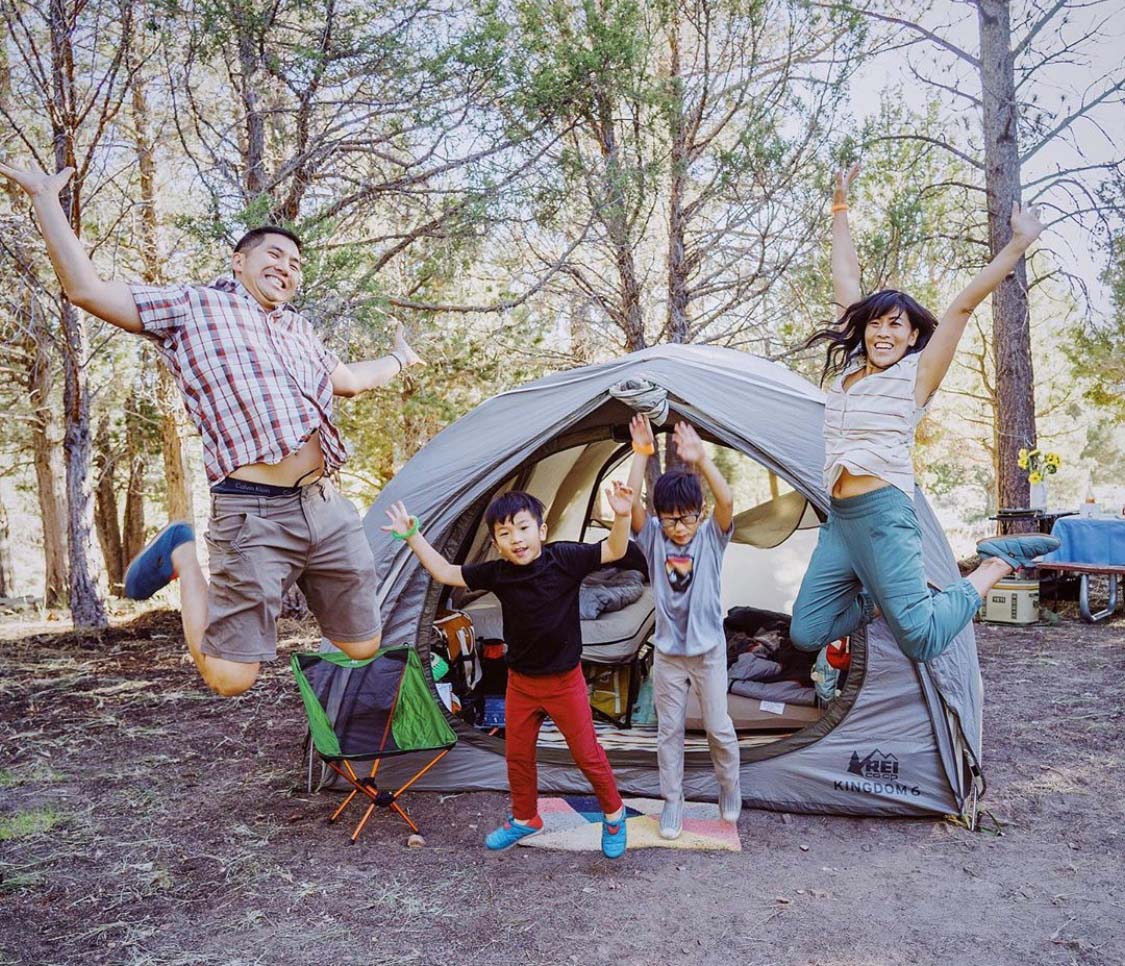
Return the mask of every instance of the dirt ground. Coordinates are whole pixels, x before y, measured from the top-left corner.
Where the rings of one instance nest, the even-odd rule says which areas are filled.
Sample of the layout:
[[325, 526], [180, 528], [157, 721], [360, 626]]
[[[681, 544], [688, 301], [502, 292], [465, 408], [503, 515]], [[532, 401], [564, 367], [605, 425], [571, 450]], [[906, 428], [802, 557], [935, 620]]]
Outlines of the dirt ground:
[[[324, 822], [332, 795], [308, 796], [302, 790], [299, 757], [304, 718], [285, 660], [269, 666], [256, 689], [235, 701], [212, 697], [182, 661], [183, 646], [176, 615], [154, 612], [95, 639], [8, 624], [0, 642], [0, 963], [509, 964], [988, 964], [1125, 964], [1125, 752], [1125, 619], [1091, 627], [1069, 618], [1054, 626], [978, 627], [985, 688], [987, 806], [1005, 833], [970, 833], [946, 820], [884, 820], [746, 812], [740, 823], [742, 854], [636, 850], [614, 864], [599, 856], [524, 849], [489, 857], [479, 842], [506, 807], [501, 794], [417, 795], [412, 809], [427, 836], [424, 849], [407, 849], [405, 826], [381, 812], [353, 848], [344, 829]], [[284, 651], [312, 641], [311, 628], [286, 623]]]

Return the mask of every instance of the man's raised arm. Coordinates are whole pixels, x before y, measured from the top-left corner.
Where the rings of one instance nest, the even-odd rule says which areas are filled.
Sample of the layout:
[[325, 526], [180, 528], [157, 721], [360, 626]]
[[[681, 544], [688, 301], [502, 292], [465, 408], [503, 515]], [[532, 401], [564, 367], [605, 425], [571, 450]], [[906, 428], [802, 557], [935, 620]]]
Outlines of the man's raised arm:
[[123, 282], [105, 280], [100, 277], [84, 248], [72, 229], [60, 203], [59, 194], [73, 172], [73, 168], [66, 168], [54, 174], [16, 169], [0, 162], [0, 174], [19, 185], [30, 197], [49, 256], [67, 297], [75, 305], [107, 322], [133, 333], [142, 332], [141, 320], [129, 286]]
[[425, 364], [406, 340], [402, 323], [396, 326], [393, 348], [387, 355], [378, 359], [349, 363], [340, 363], [330, 374], [334, 394], [343, 397], [351, 397], [386, 384], [409, 366]]

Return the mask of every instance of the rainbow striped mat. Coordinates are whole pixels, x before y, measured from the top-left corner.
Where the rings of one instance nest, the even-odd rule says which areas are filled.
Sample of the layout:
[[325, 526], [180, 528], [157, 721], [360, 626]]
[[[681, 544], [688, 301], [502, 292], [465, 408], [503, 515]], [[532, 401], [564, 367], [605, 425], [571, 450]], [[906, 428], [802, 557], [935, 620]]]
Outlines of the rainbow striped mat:
[[[625, 798], [628, 848], [665, 848], [741, 852], [741, 844], [736, 826], [720, 820], [717, 804], [685, 802], [683, 832], [677, 840], [664, 840], [659, 833], [659, 818], [663, 803], [660, 799]], [[569, 851], [600, 851], [602, 811], [596, 798], [589, 796], [539, 798], [539, 812], [545, 824], [545, 831], [520, 842], [521, 846]]]

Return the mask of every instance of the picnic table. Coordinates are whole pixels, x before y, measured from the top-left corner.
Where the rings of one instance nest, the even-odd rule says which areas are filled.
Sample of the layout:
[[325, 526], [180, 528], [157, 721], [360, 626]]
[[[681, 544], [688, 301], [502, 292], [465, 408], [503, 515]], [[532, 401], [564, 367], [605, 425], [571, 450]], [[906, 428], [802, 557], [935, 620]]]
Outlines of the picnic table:
[[[1096, 623], [1106, 619], [1115, 613], [1118, 607], [1118, 586], [1125, 574], [1125, 519], [1073, 517], [1069, 516], [1055, 520], [1051, 533], [1060, 540], [1059, 548], [1044, 556], [1037, 565], [1039, 569], [1062, 574], [1072, 574], [1080, 577], [1079, 608], [1082, 618], [1089, 623]], [[1094, 574], [1108, 577], [1108, 597], [1106, 607], [1095, 613], [1091, 612], [1089, 598], [1089, 579]]]
[[1013, 532], [1012, 528], [1014, 524], [1021, 523], [1025, 521], [1032, 523], [1039, 532], [1046, 534], [1052, 533], [1053, 525], [1058, 519], [1076, 515], [1078, 511], [1062, 509], [1000, 508], [995, 515], [987, 518], [997, 522], [997, 534], [1003, 536]]

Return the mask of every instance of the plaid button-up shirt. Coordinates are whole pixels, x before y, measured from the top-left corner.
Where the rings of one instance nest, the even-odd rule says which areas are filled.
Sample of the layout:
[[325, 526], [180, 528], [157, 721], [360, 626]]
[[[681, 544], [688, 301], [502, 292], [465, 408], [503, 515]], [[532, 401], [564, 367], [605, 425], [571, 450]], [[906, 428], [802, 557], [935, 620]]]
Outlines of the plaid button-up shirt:
[[202, 436], [205, 466], [209, 482], [216, 483], [240, 467], [256, 463], [275, 464], [296, 451], [318, 429], [326, 468], [330, 471], [345, 462], [348, 452], [332, 419], [333, 395], [330, 375], [340, 360], [326, 349], [304, 317], [285, 305], [269, 313], [235, 280], [222, 278], [210, 286], [152, 286], [134, 283], [130, 286], [145, 334], [151, 337], [177, 381], [189, 415]]

